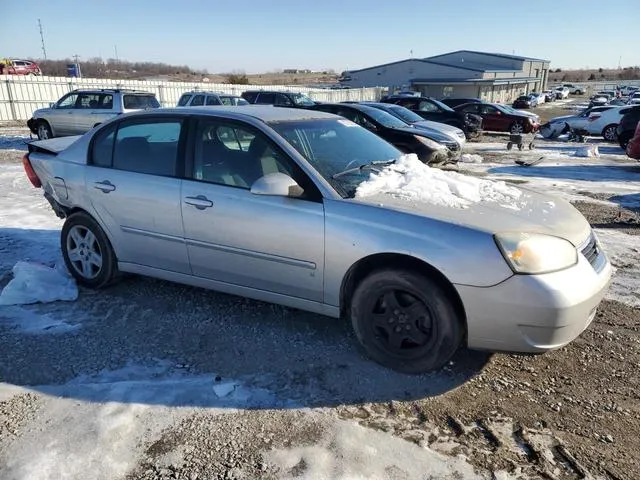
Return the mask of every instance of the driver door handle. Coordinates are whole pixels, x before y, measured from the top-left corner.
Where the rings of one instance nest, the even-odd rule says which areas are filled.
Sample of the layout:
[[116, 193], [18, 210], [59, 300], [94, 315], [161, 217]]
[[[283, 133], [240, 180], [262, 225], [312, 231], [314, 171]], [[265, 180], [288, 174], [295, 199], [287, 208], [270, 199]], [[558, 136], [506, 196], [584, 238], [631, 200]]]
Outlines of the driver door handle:
[[213, 206], [213, 202], [209, 200], [205, 195], [199, 195], [194, 197], [190, 196], [185, 198], [185, 203], [193, 206], [200, 210], [205, 210], [203, 209], [209, 208]]

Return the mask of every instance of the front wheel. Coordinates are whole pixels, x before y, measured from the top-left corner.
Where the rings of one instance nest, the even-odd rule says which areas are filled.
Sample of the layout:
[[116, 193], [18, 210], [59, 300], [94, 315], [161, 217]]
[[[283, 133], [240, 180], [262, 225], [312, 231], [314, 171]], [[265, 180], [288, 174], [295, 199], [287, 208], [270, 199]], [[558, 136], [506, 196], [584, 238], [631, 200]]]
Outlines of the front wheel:
[[68, 270], [80, 285], [94, 289], [98, 289], [108, 285], [117, 277], [117, 262], [115, 253], [105, 233], [95, 220], [83, 212], [78, 212], [67, 218], [63, 226], [61, 234], [61, 246], [64, 260]]
[[440, 368], [448, 361], [461, 344], [463, 333], [463, 322], [445, 291], [434, 281], [424, 276], [406, 270], [386, 269], [374, 272], [364, 279], [357, 287], [351, 300], [350, 311], [351, 322], [359, 342], [370, 357], [383, 366], [405, 373], [420, 373]]
[[53, 138], [53, 135], [50, 127], [47, 121], [42, 120], [37, 123], [37, 135], [39, 140], [45, 140]]
[[602, 135], [605, 140], [611, 142], [615, 142], [617, 139], [617, 135], [616, 128], [617, 130], [617, 125], [609, 125], [603, 129]]
[[626, 151], [626, 149], [630, 140], [630, 136], [624, 134], [620, 136], [619, 136], [618, 140], [621, 148]]

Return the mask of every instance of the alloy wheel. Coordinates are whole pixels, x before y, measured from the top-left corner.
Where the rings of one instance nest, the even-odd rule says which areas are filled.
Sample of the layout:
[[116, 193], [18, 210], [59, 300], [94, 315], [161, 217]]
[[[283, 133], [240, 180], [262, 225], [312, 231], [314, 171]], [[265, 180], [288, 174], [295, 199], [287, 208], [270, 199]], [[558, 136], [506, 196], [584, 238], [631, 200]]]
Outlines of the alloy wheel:
[[604, 132], [604, 136], [605, 140], [610, 141], [615, 141], [617, 136], [615, 127], [607, 127]]
[[102, 263], [103, 259], [99, 244], [94, 234], [86, 227], [79, 225], [75, 225], [70, 229], [66, 239], [67, 255], [72, 266], [78, 274], [87, 279], [92, 279], [97, 277], [102, 267]]
[[523, 125], [519, 123], [515, 123], [511, 128], [511, 133], [515, 134], [519, 134], [523, 133], [524, 129]]
[[37, 132], [38, 138], [42, 140], [49, 139], [49, 131], [46, 125], [42, 123], [38, 125], [38, 126]]

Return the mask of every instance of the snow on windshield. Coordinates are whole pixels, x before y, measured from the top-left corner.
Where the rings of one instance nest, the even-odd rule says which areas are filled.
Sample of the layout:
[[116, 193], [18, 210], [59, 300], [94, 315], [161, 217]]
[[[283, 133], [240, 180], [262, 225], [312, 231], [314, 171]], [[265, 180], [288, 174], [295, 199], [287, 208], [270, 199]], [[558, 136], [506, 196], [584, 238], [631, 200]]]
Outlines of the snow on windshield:
[[507, 185], [501, 181], [486, 180], [432, 168], [422, 163], [414, 153], [400, 157], [394, 164], [385, 167], [380, 173], [372, 173], [369, 179], [363, 182], [358, 186], [355, 196], [361, 198], [379, 194], [387, 194], [395, 197], [437, 205], [458, 208], [465, 208], [474, 203], [483, 202], [493, 202], [510, 209], [519, 210], [517, 201], [523, 193], [518, 189]]

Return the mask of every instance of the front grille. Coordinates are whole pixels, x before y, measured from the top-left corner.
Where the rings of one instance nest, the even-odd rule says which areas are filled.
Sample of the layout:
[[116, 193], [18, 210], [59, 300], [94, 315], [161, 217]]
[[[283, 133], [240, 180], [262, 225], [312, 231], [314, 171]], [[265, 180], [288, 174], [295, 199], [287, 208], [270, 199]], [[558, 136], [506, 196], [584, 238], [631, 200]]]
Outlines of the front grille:
[[594, 268], [600, 253], [596, 239], [593, 233], [591, 233], [589, 238], [586, 244], [582, 247], [581, 252], [589, 262]]
[[452, 151], [456, 152], [457, 151], [460, 149], [460, 145], [456, 142], [445, 142], [444, 145]]

